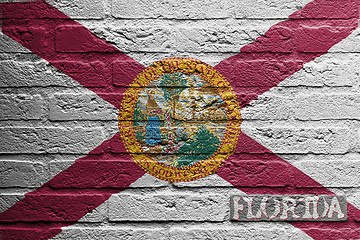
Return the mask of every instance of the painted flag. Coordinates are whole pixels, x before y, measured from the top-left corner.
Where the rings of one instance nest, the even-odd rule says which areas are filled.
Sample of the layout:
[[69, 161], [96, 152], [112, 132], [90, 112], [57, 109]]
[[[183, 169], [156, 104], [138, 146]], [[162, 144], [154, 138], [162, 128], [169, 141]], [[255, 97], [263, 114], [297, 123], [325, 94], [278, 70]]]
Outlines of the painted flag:
[[[359, 78], [358, 1], [311, 1], [289, 3], [280, 1], [273, 4], [258, 2], [216, 1], [203, 5], [202, 1], [191, 1], [188, 5], [173, 1], [146, 3], [139, 1], [114, 1], [110, 4], [99, 1], [58, 1], [2, 4], [1, 77], [3, 115], [1, 152], [2, 156], [1, 233], [5, 239], [45, 239], [53, 237], [59, 239], [127, 239], [206, 239], [237, 238], [344, 239], [355, 239], [359, 234], [359, 141], [358, 118]], [[243, 121], [233, 154], [212, 174], [194, 181], [182, 182], [159, 180], [149, 168], [146, 173], [126, 153], [131, 150], [124, 140], [124, 132], [118, 131], [119, 119], [126, 115], [126, 94], [137, 75], [154, 62], [169, 57], [192, 57], [209, 64], [207, 70], [221, 73], [232, 87]], [[330, 194], [347, 195], [349, 220], [339, 223], [313, 222], [277, 223], [262, 222], [238, 223], [229, 221], [229, 202], [231, 194]], [[148, 101], [147, 108], [155, 121], [162, 106], [152, 104]], [[152, 122], [150, 129], [158, 128], [158, 123]]]

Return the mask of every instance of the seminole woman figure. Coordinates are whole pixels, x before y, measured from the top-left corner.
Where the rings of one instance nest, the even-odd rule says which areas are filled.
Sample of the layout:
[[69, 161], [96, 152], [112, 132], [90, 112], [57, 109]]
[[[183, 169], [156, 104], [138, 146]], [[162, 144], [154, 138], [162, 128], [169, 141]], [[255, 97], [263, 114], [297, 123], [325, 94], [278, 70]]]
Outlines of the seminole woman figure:
[[146, 137], [145, 141], [148, 146], [153, 146], [160, 145], [162, 142], [161, 137], [160, 124], [160, 120], [157, 114], [161, 114], [162, 112], [155, 100], [155, 91], [156, 90], [152, 89], [146, 91], [148, 98], [147, 104], [146, 105], [146, 109], [148, 117], [148, 122], [146, 126]]

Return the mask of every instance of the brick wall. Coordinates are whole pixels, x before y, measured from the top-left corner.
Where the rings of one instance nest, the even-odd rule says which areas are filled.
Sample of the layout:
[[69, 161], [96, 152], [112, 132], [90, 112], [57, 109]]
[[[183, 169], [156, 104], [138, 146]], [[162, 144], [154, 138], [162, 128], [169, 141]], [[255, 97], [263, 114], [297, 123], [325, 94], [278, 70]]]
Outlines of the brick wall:
[[[34, 191], [118, 132], [118, 109], [6, 35], [1, 33], [0, 46], [0, 206], [2, 212], [23, 198], [26, 193]], [[240, 111], [244, 120], [241, 126], [243, 132], [336, 194], [345, 195], [349, 203], [360, 209], [360, 31], [357, 29], [325, 54], [308, 63], [300, 70], [288, 77], [277, 86], [262, 94]], [[276, 23], [286, 20], [289, 15], [305, 6], [309, 0], [278, 0], [274, 1], [252, 0], [161, 1], [125, 0], [48, 0], [52, 5], [146, 67], [153, 62], [169, 57], [193, 57], [214, 66], [223, 60], [239, 53], [241, 47], [254, 41]], [[170, 183], [145, 174], [123, 191], [115, 194], [76, 223], [66, 227], [53, 239], [313, 239], [291, 224], [283, 222], [230, 222], [229, 198], [233, 194], [245, 194], [217, 175], [213, 175], [191, 182]], [[92, 52], [93, 45], [64, 45], [56, 36], [64, 34], [65, 28], [74, 27], [65, 24], [63, 28], [58, 28], [51, 32], [56, 51], [65, 53]], [[99, 72], [96, 63], [79, 61], [76, 70]], [[336, 18], [340, 21], [349, 19], [349, 11], [360, 4], [342, 9]], [[126, 87], [112, 79], [92, 88], [109, 87], [109, 83], [118, 88]], [[326, 27], [333, 31], [339, 30], [329, 22], [324, 21], [314, 28]], [[248, 171], [249, 178], [257, 179], [256, 172]], [[329, 230], [319, 225], [320, 232]], [[282, 48], [278, 52], [295, 51]], [[106, 72], [104, 78], [115, 76]], [[358, 223], [353, 231], [360, 231]], [[325, 21], [332, 17], [321, 16]], [[49, 209], [38, 209], [45, 212]]]

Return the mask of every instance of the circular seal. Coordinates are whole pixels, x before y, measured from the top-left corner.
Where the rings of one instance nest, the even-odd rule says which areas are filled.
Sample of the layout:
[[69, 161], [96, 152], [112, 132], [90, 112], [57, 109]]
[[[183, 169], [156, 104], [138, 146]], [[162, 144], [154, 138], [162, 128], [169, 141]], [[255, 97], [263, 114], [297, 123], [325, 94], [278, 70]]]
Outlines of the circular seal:
[[240, 125], [242, 121], [239, 104], [233, 90], [227, 80], [211, 66], [195, 59], [189, 58], [167, 58], [154, 63], [138, 75], [124, 94], [119, 114], [119, 130], [125, 146], [127, 150], [131, 155], [136, 163], [148, 173], [160, 179], [172, 182], [191, 181], [212, 174], [234, 151], [240, 131]]

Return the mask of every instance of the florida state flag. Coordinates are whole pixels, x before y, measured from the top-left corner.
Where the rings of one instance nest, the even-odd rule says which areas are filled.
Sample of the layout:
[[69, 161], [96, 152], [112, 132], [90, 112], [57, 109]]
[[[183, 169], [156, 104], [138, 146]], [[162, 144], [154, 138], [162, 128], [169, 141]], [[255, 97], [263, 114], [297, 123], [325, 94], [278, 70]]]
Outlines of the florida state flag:
[[[224, 239], [239, 238], [360, 239], [358, 133], [359, 107], [358, 82], [359, 42], [357, 30], [359, 19], [359, 0], [316, 0], [295, 8], [300, 9], [287, 16], [269, 16], [273, 25], [261, 34], [262, 17], [243, 9], [262, 9], [259, 2], [220, 1], [209, 4], [199, 1], [129, 2], [113, 0], [111, 4], [57, 1], [52, 2], [40, 1], [2, 3], [1, 99], [4, 103], [1, 131], [2, 196], [0, 204], [4, 211], [0, 214], [2, 239], [83, 239]], [[223, 30], [213, 31], [203, 23], [226, 26]], [[240, 29], [244, 23], [250, 23], [254, 33]], [[295, 206], [301, 203], [303, 207], [300, 215]], [[163, 30], [156, 30], [152, 25], [163, 26]], [[276, 13], [270, 5], [269, 12]], [[247, 222], [230, 221], [243, 219]]]

